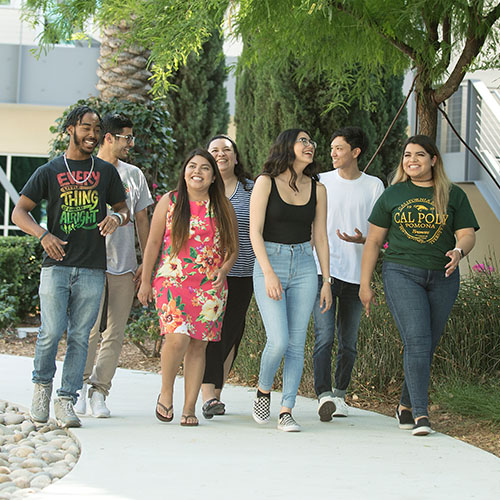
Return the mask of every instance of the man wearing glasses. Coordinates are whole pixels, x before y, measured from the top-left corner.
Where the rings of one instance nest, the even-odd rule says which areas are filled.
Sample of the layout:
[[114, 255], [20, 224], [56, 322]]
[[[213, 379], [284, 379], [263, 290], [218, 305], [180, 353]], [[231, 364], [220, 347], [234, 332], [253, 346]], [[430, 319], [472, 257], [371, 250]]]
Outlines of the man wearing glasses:
[[[327, 227], [330, 255], [331, 288], [333, 300], [332, 307], [322, 315], [320, 308], [319, 292], [313, 311], [315, 335], [315, 344], [313, 354], [314, 384], [319, 403], [318, 413], [321, 421], [331, 421], [332, 417], [347, 417], [348, 411], [345, 396], [356, 357], [356, 348], [362, 305], [358, 296], [359, 291], [361, 260], [363, 246], [368, 229], [368, 218], [375, 203], [384, 190], [383, 182], [376, 177], [361, 172], [358, 167], [358, 159], [366, 150], [368, 143], [365, 133], [358, 127], [346, 127], [334, 132], [331, 142], [331, 154], [334, 170], [320, 174], [320, 182], [325, 185], [327, 192]], [[332, 390], [332, 347], [337, 329], [338, 348], [335, 373], [335, 384]], [[318, 264], [319, 290], [322, 285], [322, 277]]]
[[[130, 212], [130, 223], [121, 227], [106, 239], [107, 264], [105, 285], [98, 318], [90, 334], [88, 352], [84, 375], [84, 384], [75, 407], [77, 413], [83, 415], [87, 413], [87, 386], [90, 406], [89, 413], [96, 418], [106, 418], [110, 416], [110, 412], [105, 403], [118, 362], [123, 342], [125, 329], [132, 305], [137, 286], [140, 282], [141, 267], [137, 265], [135, 245], [134, 222], [142, 254], [145, 247], [149, 231], [149, 221], [147, 209], [153, 202], [144, 174], [139, 168], [123, 161], [128, 155], [130, 148], [134, 147], [133, 124], [124, 114], [108, 114], [103, 119], [98, 157], [114, 165], [121, 179], [126, 195], [126, 202]], [[100, 349], [95, 361], [98, 340], [101, 339]]]

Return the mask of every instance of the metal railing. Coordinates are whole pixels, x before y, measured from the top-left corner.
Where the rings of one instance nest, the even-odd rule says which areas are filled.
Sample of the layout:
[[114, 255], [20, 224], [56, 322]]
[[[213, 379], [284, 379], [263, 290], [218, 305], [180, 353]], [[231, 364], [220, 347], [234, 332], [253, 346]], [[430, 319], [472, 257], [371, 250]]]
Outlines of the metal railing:
[[[474, 80], [465, 80], [457, 93], [447, 101], [447, 112], [454, 126], [474, 153], [467, 150], [459, 141], [447, 123], [439, 117], [438, 127], [437, 142], [446, 164], [447, 161], [454, 166], [450, 172], [453, 182], [474, 182], [477, 187], [500, 221], [500, 102], [497, 95], [486, 86], [482, 81]], [[474, 154], [481, 160], [477, 159]]]

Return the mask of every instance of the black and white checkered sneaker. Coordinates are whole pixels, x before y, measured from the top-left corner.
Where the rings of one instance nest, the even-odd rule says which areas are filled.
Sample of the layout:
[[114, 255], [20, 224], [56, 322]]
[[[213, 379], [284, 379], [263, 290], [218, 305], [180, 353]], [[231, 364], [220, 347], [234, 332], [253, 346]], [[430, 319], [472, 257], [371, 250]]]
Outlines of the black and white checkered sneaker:
[[300, 426], [294, 419], [290, 413], [282, 413], [278, 421], [277, 429], [287, 432], [300, 432], [301, 428]]
[[253, 418], [257, 423], [262, 424], [267, 423], [270, 419], [270, 397], [262, 396], [260, 397], [256, 397], [253, 404]]

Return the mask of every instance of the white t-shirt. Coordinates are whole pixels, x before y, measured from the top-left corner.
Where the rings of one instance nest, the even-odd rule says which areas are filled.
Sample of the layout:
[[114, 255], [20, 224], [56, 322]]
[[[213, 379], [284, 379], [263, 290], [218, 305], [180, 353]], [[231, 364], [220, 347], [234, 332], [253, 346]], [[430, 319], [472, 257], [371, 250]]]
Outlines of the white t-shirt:
[[[110, 235], [106, 236], [107, 273], [118, 275], [134, 272], [137, 268], [137, 261], [135, 247], [135, 214], [152, 204], [153, 200], [151, 195], [144, 175], [138, 167], [118, 160], [118, 166], [116, 167], [122, 181], [126, 195], [126, 202], [130, 212], [130, 221], [124, 226], [120, 226]], [[108, 213], [113, 213], [108, 208]]]
[[[320, 182], [325, 185], [327, 192], [327, 227], [330, 255], [330, 275], [345, 282], [360, 284], [361, 260], [363, 249], [363, 244], [352, 243], [341, 240], [336, 233], [337, 229], [350, 235], [355, 235], [354, 229], [358, 228], [366, 238], [369, 224], [368, 218], [375, 203], [384, 190], [384, 186], [381, 180], [376, 177], [361, 173], [361, 176], [354, 180], [347, 180], [341, 177], [336, 169], [320, 174]], [[322, 273], [315, 253], [318, 274]]]

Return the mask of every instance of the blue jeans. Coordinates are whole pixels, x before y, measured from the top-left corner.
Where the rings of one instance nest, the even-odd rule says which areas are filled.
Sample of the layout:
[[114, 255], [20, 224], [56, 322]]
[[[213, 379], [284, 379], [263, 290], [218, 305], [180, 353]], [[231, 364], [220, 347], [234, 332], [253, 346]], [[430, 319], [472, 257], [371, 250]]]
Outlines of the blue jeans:
[[52, 382], [56, 369], [55, 361], [59, 342], [64, 332], [67, 331], [67, 349], [63, 365], [62, 380], [61, 388], [57, 391], [58, 397], [71, 397], [76, 403], [77, 391], [82, 388], [84, 371], [87, 354], [89, 333], [97, 318], [105, 277], [104, 270], [96, 269], [60, 266], [43, 267], [41, 271], [39, 292], [41, 311], [41, 325], [35, 348], [34, 369], [32, 379], [34, 383], [47, 384]]
[[267, 297], [264, 275], [256, 259], [254, 270], [254, 290], [256, 299], [265, 328], [267, 337], [266, 345], [262, 354], [259, 378], [259, 387], [264, 390], [271, 390], [276, 372], [284, 355], [283, 388], [282, 407], [294, 408], [297, 391], [302, 375], [304, 359], [304, 348], [308, 324], [315, 299], [317, 284], [317, 274], [311, 246], [309, 242], [289, 245], [269, 242], [264, 243], [272, 267], [282, 284], [283, 292], [281, 300], [277, 301]]
[[[318, 276], [318, 290], [313, 312], [314, 321], [315, 341], [313, 354], [314, 384], [316, 395], [320, 398], [327, 395], [344, 398], [351, 379], [352, 371], [357, 354], [356, 346], [362, 309], [362, 304], [359, 298], [359, 285], [343, 281], [336, 278], [331, 286], [333, 300], [332, 307], [324, 313], [321, 312], [320, 303], [320, 294], [323, 283], [322, 276]], [[332, 357], [332, 350], [335, 334], [335, 327], [337, 331], [338, 349], [336, 360], [335, 379], [335, 388], [332, 392], [332, 377], [331, 373]]]
[[428, 390], [432, 358], [445, 326], [459, 290], [459, 272], [457, 268], [447, 279], [444, 270], [428, 270], [390, 262], [383, 262], [383, 277], [386, 300], [398, 328], [404, 347], [404, 369], [405, 379], [399, 404], [413, 409], [414, 418], [428, 415]]

